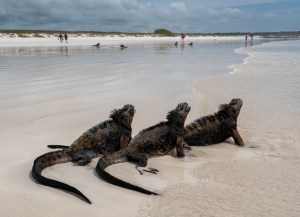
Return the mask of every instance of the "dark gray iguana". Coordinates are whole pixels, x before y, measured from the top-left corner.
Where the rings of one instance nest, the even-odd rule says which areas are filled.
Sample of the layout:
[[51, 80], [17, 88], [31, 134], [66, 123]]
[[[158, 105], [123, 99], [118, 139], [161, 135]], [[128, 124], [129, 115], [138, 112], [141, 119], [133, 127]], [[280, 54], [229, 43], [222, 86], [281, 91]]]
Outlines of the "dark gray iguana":
[[186, 150], [190, 149], [189, 145], [190, 146], [201, 146], [219, 143], [223, 142], [232, 136], [237, 145], [244, 146], [244, 143], [242, 139], [237, 130], [237, 119], [241, 109], [243, 103], [241, 99], [232, 99], [229, 104], [220, 104], [219, 109], [215, 114], [202, 117], [193, 121], [185, 127], [184, 140], [184, 146]]
[[[145, 167], [149, 158], [167, 155], [170, 151], [176, 147], [178, 157], [184, 157], [183, 141], [184, 125], [185, 120], [190, 110], [190, 108], [187, 103], [181, 103], [173, 110], [168, 113], [167, 117], [167, 121], [161, 122], [153, 126], [139, 132], [139, 134], [133, 138], [127, 147], [121, 150], [111, 154], [108, 154], [99, 159], [96, 169], [97, 174], [103, 179], [108, 182], [115, 185], [147, 194], [152, 194], [157, 195], [157, 194], [140, 187], [131, 184], [121, 180], [111, 175], [105, 171], [105, 168], [113, 164], [125, 162], [131, 162], [135, 163], [137, 167]], [[155, 169], [152, 169], [148, 172], [159, 172]]]
[[60, 150], [47, 153], [35, 159], [31, 174], [36, 181], [41, 184], [71, 192], [85, 200], [86, 202], [91, 203], [90, 200], [74, 187], [58, 181], [46, 178], [41, 175], [42, 170], [50, 166], [67, 162], [73, 162], [77, 165], [85, 165], [91, 162], [92, 159], [104, 154], [113, 152], [125, 147], [126, 147], [131, 139], [131, 135], [132, 131], [131, 126], [135, 111], [134, 106], [130, 105], [124, 105], [124, 108], [113, 110], [110, 115], [110, 119], [100, 123], [97, 125], [91, 128], [84, 133], [68, 147], [64, 147], [63, 150]]

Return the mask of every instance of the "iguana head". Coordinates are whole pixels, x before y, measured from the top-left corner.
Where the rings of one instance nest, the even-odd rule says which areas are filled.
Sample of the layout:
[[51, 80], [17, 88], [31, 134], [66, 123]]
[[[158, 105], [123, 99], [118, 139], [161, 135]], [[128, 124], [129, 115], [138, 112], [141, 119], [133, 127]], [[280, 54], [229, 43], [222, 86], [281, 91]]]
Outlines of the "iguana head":
[[126, 125], [127, 127], [131, 128], [131, 126], [135, 112], [135, 109], [133, 105], [127, 104], [128, 105], [124, 105], [121, 109], [116, 109], [111, 112], [110, 117], [112, 119], [116, 121]]
[[183, 103], [178, 104], [178, 106], [173, 110], [168, 113], [167, 118], [168, 122], [172, 124], [174, 124], [180, 127], [183, 127], [187, 116], [191, 108], [187, 103], [183, 102]]
[[241, 108], [243, 104], [243, 101], [241, 99], [237, 98], [234, 99], [233, 98], [229, 104], [226, 104], [220, 105], [220, 110], [223, 110], [228, 116], [232, 118], [233, 118], [236, 122], [239, 115]]

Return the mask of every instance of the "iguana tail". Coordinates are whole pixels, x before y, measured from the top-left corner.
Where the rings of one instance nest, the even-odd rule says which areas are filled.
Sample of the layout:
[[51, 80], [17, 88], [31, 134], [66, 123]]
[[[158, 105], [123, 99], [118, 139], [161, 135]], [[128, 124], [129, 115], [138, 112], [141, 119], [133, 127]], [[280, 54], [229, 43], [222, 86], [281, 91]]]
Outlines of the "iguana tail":
[[69, 148], [69, 146], [65, 145], [58, 145], [50, 144], [52, 145], [47, 145], [48, 148], [55, 149], [62, 149]]
[[70, 156], [63, 150], [59, 150], [61, 151], [56, 151], [47, 153], [36, 158], [33, 165], [31, 173], [33, 178], [40, 184], [60, 189], [70, 192], [78, 196], [91, 205], [91, 201], [78, 190], [75, 188], [67, 184], [54, 180], [45, 177], [41, 175], [42, 170], [50, 166], [67, 162], [71, 162], [72, 160], [71, 156]]
[[107, 172], [105, 170], [106, 167], [113, 164], [120, 163], [128, 161], [127, 157], [124, 155], [120, 154], [117, 152], [115, 153], [110, 155], [110, 154], [103, 156], [105, 157], [100, 158], [97, 164], [96, 169], [97, 174], [103, 179], [109, 183], [113, 184], [114, 185], [133, 190], [142, 193], [150, 195], [152, 194], [154, 195], [158, 195], [157, 193], [150, 191], [135, 185], [129, 183], [119, 179], [111, 175]]

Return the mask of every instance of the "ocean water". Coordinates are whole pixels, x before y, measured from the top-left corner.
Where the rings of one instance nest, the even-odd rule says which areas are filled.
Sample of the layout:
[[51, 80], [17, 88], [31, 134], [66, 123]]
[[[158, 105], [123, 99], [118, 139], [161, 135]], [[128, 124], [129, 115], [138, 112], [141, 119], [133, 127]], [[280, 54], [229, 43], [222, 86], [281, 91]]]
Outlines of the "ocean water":
[[300, 42], [297, 40], [266, 43], [261, 45], [237, 49], [236, 53], [248, 55], [242, 64], [235, 64], [231, 66], [232, 70], [229, 74], [202, 78], [193, 83], [194, 90], [200, 97], [198, 103], [202, 110], [203, 114], [211, 113], [222, 102], [229, 102], [231, 98], [240, 97], [244, 103], [238, 121], [238, 129], [247, 146], [239, 151], [233, 159], [229, 160], [216, 159], [202, 163], [191, 171], [199, 180], [197, 184], [184, 183], [163, 189], [163, 197], [153, 197], [144, 201], [139, 210], [139, 216], [212, 216], [254, 216], [282, 216], [297, 217], [300, 212], [300, 186], [298, 181], [300, 177], [300, 60]]

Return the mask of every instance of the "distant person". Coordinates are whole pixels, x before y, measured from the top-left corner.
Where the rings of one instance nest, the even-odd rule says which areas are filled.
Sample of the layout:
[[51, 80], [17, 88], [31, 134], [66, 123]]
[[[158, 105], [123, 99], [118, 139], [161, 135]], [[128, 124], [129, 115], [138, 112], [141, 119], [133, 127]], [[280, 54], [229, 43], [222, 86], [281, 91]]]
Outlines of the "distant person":
[[253, 35], [253, 33], [251, 34], [250, 35], [251, 40], [253, 40], [254, 33]]
[[183, 33], [181, 33], [181, 43], [184, 43], [185, 34]]
[[187, 45], [192, 46], [193, 46], [193, 42], [192, 42]]
[[245, 39], [247, 42], [248, 37], [248, 33], [245, 33]]
[[58, 39], [58, 41], [59, 39], [61, 44], [63, 41], [63, 37], [62, 33], [60, 33]]
[[65, 43], [68, 43], [68, 36], [66, 32], [64, 35]]
[[175, 44], [176, 48], [178, 46], [178, 42], [176, 40]]

